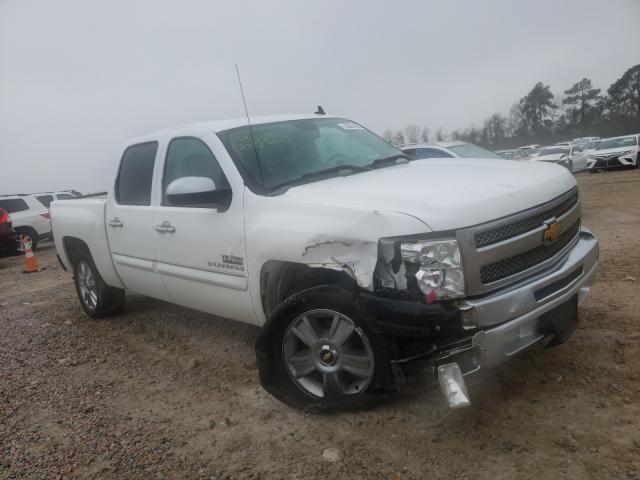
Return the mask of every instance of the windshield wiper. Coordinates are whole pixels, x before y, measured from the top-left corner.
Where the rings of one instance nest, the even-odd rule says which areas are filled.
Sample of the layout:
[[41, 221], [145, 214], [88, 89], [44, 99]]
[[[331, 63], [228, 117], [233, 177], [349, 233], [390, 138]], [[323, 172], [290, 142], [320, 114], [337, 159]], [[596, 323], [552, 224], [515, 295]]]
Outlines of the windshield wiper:
[[306, 183], [307, 179], [326, 177], [343, 171], [349, 173], [362, 172], [371, 170], [370, 166], [348, 165], [339, 165], [334, 167], [308, 172], [295, 179], [273, 186], [269, 188], [269, 195], [284, 193], [290, 187]]
[[[397, 154], [387, 157], [385, 157], [374, 160], [368, 167], [373, 168], [378, 168], [389, 165], [393, 165], [401, 163], [407, 163], [412, 159], [408, 156], [403, 154]], [[405, 160], [401, 162], [398, 160]]]
[[370, 166], [348, 165], [337, 165], [337, 166], [325, 169], [305, 173], [299, 178], [302, 179], [318, 177], [321, 177], [335, 173], [340, 173], [341, 171], [354, 172], [362, 172], [370, 170]]

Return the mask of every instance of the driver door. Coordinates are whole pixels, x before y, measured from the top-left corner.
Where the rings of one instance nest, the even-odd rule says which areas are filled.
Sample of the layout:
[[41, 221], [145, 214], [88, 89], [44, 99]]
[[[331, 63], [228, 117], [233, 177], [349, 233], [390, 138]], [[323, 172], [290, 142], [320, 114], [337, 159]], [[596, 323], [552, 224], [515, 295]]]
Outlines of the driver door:
[[[230, 184], [208, 142], [215, 143], [215, 135], [207, 131], [184, 129], [168, 143], [163, 170], [159, 203], [154, 212], [153, 222], [158, 259], [157, 270], [174, 302], [181, 305], [240, 321], [253, 322], [255, 317], [248, 289], [244, 235], [242, 186]], [[201, 192], [203, 185], [211, 185], [215, 192]]]

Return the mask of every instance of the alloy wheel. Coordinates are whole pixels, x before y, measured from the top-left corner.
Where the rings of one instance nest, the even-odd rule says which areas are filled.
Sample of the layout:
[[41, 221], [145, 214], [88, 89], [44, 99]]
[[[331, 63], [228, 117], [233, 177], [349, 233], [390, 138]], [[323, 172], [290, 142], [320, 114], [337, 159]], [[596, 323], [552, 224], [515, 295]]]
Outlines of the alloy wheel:
[[91, 268], [87, 262], [83, 260], [81, 260], [78, 265], [77, 278], [81, 299], [89, 309], [93, 310], [97, 307], [98, 297], [97, 285]]
[[298, 387], [315, 397], [326, 398], [338, 398], [345, 395], [351, 395], [365, 391], [373, 379], [374, 371], [374, 354], [366, 335], [349, 317], [333, 310], [318, 309], [306, 312], [296, 317], [285, 332], [282, 349], [286, 368], [291, 378]]

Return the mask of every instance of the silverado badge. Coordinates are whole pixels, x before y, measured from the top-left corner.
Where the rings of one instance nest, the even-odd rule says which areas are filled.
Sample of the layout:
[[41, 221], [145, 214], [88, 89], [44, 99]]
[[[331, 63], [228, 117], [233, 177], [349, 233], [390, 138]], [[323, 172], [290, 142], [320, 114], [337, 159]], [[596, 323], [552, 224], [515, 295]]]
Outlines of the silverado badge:
[[547, 223], [547, 227], [544, 231], [544, 235], [543, 237], [544, 241], [552, 242], [556, 240], [559, 236], [562, 231], [562, 223], [554, 220], [553, 222]]

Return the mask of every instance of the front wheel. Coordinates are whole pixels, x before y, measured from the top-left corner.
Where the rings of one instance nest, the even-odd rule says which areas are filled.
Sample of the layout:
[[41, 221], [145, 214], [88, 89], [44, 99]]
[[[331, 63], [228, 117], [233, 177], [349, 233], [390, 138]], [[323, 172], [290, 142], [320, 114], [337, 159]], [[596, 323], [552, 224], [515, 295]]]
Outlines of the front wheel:
[[393, 383], [389, 365], [389, 346], [386, 340], [368, 329], [365, 314], [360, 307], [354, 294], [342, 288], [331, 286], [319, 286], [297, 293], [278, 306], [258, 338], [256, 349], [261, 381], [266, 390], [282, 401], [297, 408], [312, 410], [323, 410], [361, 405], [380, 398], [380, 394], [393, 391]]
[[79, 252], [74, 261], [74, 281], [78, 297], [83, 308], [89, 317], [97, 319], [113, 315], [120, 312], [124, 305], [124, 290], [108, 286], [102, 279], [90, 255], [85, 252]]

